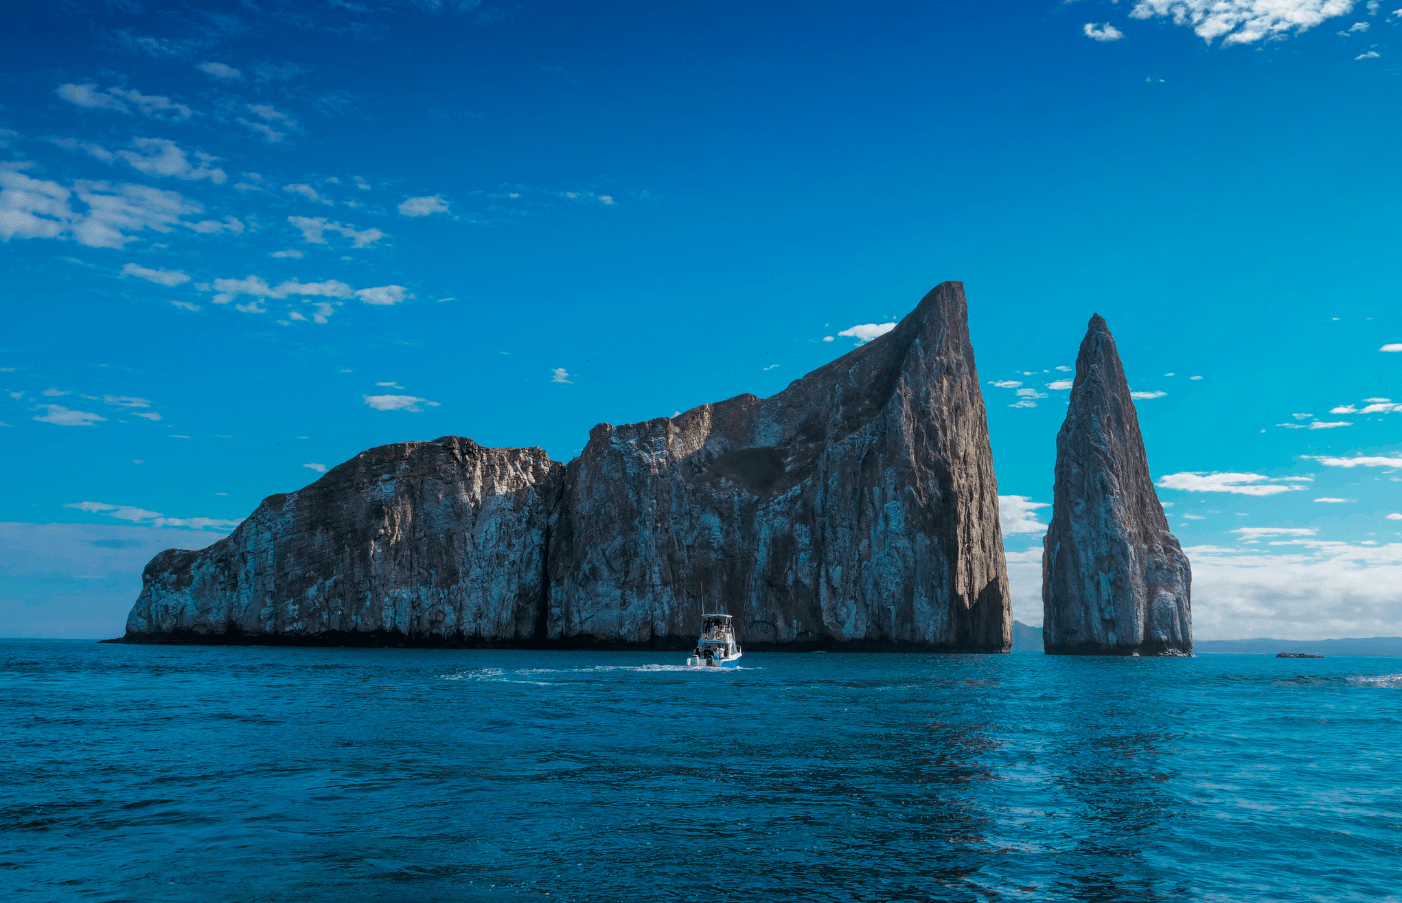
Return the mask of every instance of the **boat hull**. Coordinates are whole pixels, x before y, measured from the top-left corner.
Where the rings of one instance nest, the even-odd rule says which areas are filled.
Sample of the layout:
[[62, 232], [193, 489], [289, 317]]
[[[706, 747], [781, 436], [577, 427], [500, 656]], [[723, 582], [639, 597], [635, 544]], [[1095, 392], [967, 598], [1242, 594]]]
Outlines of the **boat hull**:
[[736, 669], [741, 655], [737, 655], [730, 658], [722, 660], [714, 659], [708, 662], [703, 658], [692, 656], [687, 659], [687, 666], [691, 668], [704, 669]]

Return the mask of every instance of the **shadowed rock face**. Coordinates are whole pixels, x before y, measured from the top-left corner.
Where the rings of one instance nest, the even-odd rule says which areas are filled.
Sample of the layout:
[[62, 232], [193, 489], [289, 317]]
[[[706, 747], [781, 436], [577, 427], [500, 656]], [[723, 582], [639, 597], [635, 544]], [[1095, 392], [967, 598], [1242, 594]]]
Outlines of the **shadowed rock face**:
[[834, 647], [1005, 652], [1011, 641], [1011, 615], [986, 417], [969, 339], [963, 286], [945, 282], [892, 331], [764, 399], [746, 395], [641, 424], [596, 426], [583, 453], [566, 467], [536, 449], [484, 449], [462, 438], [389, 446], [364, 453], [300, 492], [267, 500], [234, 534], [201, 552], [167, 551], [152, 561], [127, 626], [129, 641], [300, 642], [383, 642], [691, 648], [703, 609], [730, 611], [748, 648]]
[[1043, 568], [1044, 636], [1047, 653], [1172, 655], [1191, 654], [1190, 565], [1170, 529], [1152, 482], [1134, 405], [1115, 344], [1104, 320], [1095, 314], [1080, 348], [1068, 413], [1058, 435], [1052, 520], [1044, 541]]

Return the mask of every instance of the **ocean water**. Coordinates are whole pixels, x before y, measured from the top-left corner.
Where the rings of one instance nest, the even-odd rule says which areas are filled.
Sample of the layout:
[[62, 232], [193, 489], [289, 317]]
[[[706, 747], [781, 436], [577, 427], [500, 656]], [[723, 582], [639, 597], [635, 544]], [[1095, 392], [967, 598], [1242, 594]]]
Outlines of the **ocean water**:
[[150, 647], [0, 640], [0, 900], [353, 902], [357, 901], [1402, 900], [1402, 658], [1338, 656], [1316, 661], [1225, 655], [1165, 659], [749, 653], [738, 672], [687, 672], [680, 654]]

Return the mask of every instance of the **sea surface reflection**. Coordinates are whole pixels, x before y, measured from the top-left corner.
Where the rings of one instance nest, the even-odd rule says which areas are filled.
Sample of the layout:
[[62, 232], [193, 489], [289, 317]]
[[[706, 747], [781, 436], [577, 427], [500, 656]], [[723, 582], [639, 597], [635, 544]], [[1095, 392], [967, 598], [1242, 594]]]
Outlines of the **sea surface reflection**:
[[0, 898], [30, 900], [383, 901], [650, 900], [1395, 900], [1402, 883], [1402, 783], [1394, 764], [1402, 729], [1402, 659], [1373, 657], [1284, 660], [1247, 655], [1163, 660], [996, 656], [747, 654], [738, 672], [696, 673], [678, 667], [678, 654], [467, 651], [152, 648], [0, 640]]

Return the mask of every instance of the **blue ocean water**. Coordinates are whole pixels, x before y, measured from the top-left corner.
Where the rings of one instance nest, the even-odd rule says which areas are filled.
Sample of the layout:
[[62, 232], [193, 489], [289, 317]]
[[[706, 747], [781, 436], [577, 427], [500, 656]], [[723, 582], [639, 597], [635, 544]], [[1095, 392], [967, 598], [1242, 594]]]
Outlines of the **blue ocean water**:
[[196, 901], [1185, 900], [1402, 900], [1402, 658], [1359, 657], [1298, 660], [1222, 655], [1167, 659], [748, 653], [739, 671], [698, 673], [679, 668], [681, 654], [153, 647], [0, 640], [0, 900]]

